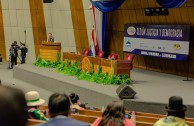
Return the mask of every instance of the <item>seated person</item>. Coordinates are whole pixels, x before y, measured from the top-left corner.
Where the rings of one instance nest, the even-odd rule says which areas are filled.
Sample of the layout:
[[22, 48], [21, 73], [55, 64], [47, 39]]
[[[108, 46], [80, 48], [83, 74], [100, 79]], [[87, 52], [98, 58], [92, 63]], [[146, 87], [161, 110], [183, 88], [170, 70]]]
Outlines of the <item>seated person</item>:
[[38, 106], [43, 104], [45, 101], [42, 99], [40, 99], [40, 96], [38, 92], [34, 91], [29, 91], [31, 92], [27, 92], [25, 96], [26, 98], [28, 109], [28, 115], [30, 119], [35, 119], [42, 120], [46, 121], [47, 119], [45, 115], [46, 115], [45, 110], [44, 112], [39, 110], [38, 111]]
[[166, 105], [166, 109], [168, 116], [163, 118], [162, 118], [155, 123], [154, 126], [189, 126], [185, 121], [185, 112], [187, 109], [187, 108], [184, 104], [183, 106], [183, 101], [181, 97], [177, 96], [173, 96], [169, 98], [169, 103], [167, 107]]
[[78, 110], [84, 110], [84, 108], [82, 107], [80, 107], [80, 99], [78, 95], [74, 93], [71, 93], [69, 97], [70, 97], [72, 103], [71, 107]]
[[71, 114], [71, 106], [70, 108], [71, 104], [69, 98], [66, 94], [62, 94], [56, 93], [52, 95], [51, 95], [49, 99], [48, 108], [49, 106], [49, 112], [51, 119], [45, 123], [43, 123], [35, 126], [89, 126], [89, 124], [87, 123], [82, 122], [75, 120], [71, 118], [69, 118]]
[[104, 111], [102, 115], [102, 116], [103, 117], [97, 118], [93, 124], [93, 126], [135, 126], [129, 119], [125, 118], [125, 110], [122, 102], [118, 102], [116, 100], [115, 102], [108, 104], [108, 105]]
[[52, 37], [52, 33], [49, 33], [48, 36], [47, 42], [54, 42], [55, 41], [53, 35]]
[[21, 90], [5, 86], [0, 86], [0, 126], [26, 126], [27, 118], [27, 107], [24, 93]]

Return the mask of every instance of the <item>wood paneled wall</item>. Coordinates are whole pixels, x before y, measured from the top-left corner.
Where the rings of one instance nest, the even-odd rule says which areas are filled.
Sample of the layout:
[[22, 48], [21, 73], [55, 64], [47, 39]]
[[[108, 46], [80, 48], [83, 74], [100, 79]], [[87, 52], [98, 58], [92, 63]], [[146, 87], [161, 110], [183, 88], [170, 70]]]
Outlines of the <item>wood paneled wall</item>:
[[1, 0], [0, 3], [0, 54], [2, 55], [3, 59], [6, 59], [6, 53], [5, 42], [4, 31], [3, 20], [2, 11]]
[[87, 32], [85, 17], [84, 13], [83, 2], [82, 0], [70, 0], [70, 5], [72, 18], [73, 24], [74, 32], [76, 47], [77, 52], [78, 52], [82, 53], [85, 48], [89, 48], [89, 44]]
[[34, 43], [36, 56], [37, 57], [39, 53], [39, 49], [42, 41], [46, 41], [47, 40], [46, 29], [45, 22], [44, 13], [42, 0], [30, 0], [30, 8], [31, 16], [32, 26], [34, 39]]
[[[169, 15], [167, 16], [145, 16], [144, 12], [144, 8], [153, 7], [159, 7], [159, 6], [156, 1], [157, 0], [126, 0], [124, 4], [117, 10], [113, 12], [108, 13], [107, 16], [107, 38], [106, 44], [108, 54], [109, 53], [115, 52], [115, 53], [119, 54], [119, 59], [123, 59], [124, 55], [123, 50], [124, 26], [124, 24], [130, 23], [149, 24], [184, 24], [191, 25], [191, 38], [190, 47], [189, 68], [189, 75], [190, 77], [194, 77], [194, 15], [193, 17], [194, 11], [194, 1], [192, 0], [188, 0], [182, 5], [178, 8], [169, 9]], [[136, 55], [134, 62], [134, 66], [140, 68], [167, 73], [179, 75], [184, 75], [185, 77], [187, 70], [188, 66], [187, 62], [183, 61], [178, 61], [158, 58], [143, 56]]]

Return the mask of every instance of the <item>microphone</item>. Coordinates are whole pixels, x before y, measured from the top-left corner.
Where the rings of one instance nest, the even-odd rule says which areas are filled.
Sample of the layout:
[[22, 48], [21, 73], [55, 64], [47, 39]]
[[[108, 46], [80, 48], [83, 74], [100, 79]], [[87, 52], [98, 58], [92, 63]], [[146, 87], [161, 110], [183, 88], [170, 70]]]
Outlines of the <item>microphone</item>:
[[26, 30], [23, 31], [26, 33]]

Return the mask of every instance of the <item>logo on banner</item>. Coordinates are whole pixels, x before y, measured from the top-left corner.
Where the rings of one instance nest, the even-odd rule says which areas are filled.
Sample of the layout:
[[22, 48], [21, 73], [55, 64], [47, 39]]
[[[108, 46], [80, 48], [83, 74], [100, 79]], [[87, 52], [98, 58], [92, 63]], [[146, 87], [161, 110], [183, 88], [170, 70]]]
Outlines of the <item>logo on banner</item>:
[[176, 50], [180, 50], [181, 49], [181, 45], [179, 44], [174, 44], [174, 47], [172, 47]]
[[128, 40], [126, 43], [125, 47], [130, 48], [131, 48], [131, 42]]
[[136, 31], [136, 28], [132, 26], [130, 26], [129, 28], [128, 26], [127, 33], [130, 35], [135, 35]]

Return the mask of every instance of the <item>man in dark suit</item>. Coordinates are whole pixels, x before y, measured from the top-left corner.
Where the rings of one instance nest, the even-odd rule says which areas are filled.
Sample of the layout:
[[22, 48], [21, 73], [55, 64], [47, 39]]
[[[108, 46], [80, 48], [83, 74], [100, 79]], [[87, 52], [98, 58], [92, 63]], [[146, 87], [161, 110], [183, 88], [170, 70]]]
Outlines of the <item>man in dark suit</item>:
[[27, 49], [25, 44], [24, 43], [20, 43], [21, 45], [20, 49], [21, 51], [21, 55], [22, 61], [21, 59], [21, 64], [25, 64], [26, 53], [28, 52], [28, 49]]
[[71, 118], [68, 117], [71, 115], [71, 107], [70, 109], [71, 104], [69, 98], [66, 94], [65, 94], [56, 93], [50, 96], [48, 105], [49, 109], [49, 113], [51, 118], [48, 122], [37, 125], [35, 126], [89, 126], [89, 124], [87, 123], [82, 122], [75, 120]]
[[54, 42], [55, 41], [53, 35], [52, 37], [52, 33], [49, 33], [48, 36], [47, 42]]

